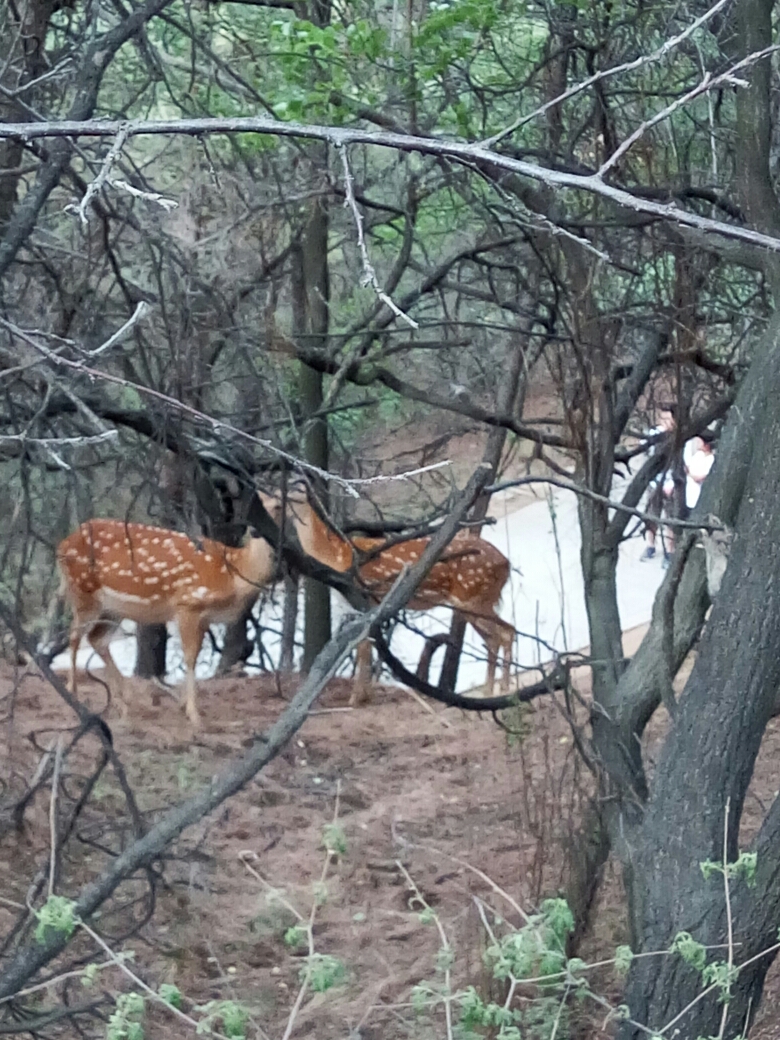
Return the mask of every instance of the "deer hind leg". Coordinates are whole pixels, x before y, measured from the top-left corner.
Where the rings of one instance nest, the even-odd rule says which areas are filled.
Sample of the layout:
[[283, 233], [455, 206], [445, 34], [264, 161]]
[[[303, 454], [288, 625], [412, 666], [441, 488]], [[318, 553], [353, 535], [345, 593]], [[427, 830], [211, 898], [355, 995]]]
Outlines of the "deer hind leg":
[[208, 626], [199, 615], [187, 613], [177, 617], [186, 671], [184, 689], [185, 695], [183, 704], [186, 715], [195, 729], [199, 729], [201, 725], [201, 719], [197, 705], [197, 687], [195, 675], [196, 662], [201, 648], [203, 638]]
[[[110, 640], [116, 626], [113, 621], [99, 620], [90, 625], [87, 630], [87, 641], [104, 664], [106, 673], [106, 681], [111, 692], [116, 694], [120, 704], [121, 718], [126, 719], [128, 711], [128, 705], [125, 697], [124, 680], [115, 663], [109, 649]], [[72, 635], [71, 638], [71, 659], [75, 677], [75, 656]]]
[[487, 654], [487, 673], [486, 696], [493, 696], [499, 653], [501, 653], [502, 659], [501, 693], [506, 695], [509, 691], [511, 658], [515, 635], [515, 628], [496, 615], [492, 617], [469, 618], [473, 626], [485, 643]]
[[499, 625], [498, 626], [499, 632], [498, 636], [499, 644], [503, 654], [503, 663], [501, 685], [501, 690], [504, 695], [508, 695], [510, 690], [511, 670], [513, 649], [516, 635], [516, 630], [512, 625], [498, 618]]
[[360, 706], [369, 702], [372, 677], [372, 648], [369, 640], [365, 640], [358, 645], [355, 675], [353, 682], [353, 690], [348, 704], [352, 707]]
[[75, 616], [69, 634], [70, 662], [70, 670], [69, 675], [68, 688], [74, 696], [77, 694], [77, 669], [76, 665], [77, 653], [81, 642], [83, 626]]
[[498, 644], [494, 627], [491, 623], [491, 619], [484, 616], [477, 616], [468, 613], [465, 618], [471, 625], [485, 644], [487, 656], [487, 676], [482, 695], [488, 697], [493, 695], [497, 662], [497, 650]]

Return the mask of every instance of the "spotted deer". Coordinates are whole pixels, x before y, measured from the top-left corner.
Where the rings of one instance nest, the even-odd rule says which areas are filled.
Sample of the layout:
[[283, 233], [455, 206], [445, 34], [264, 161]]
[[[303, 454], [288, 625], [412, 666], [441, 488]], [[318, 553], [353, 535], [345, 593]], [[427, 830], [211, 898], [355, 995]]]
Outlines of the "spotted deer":
[[195, 540], [180, 532], [114, 519], [94, 519], [86, 522], [59, 544], [56, 555], [62, 578], [60, 593], [69, 600], [74, 615], [69, 638], [71, 659], [70, 690], [76, 694], [76, 655], [83, 633], [105, 665], [109, 686], [118, 692], [123, 718], [128, 713], [122, 677], [111, 656], [108, 643], [117, 619], [129, 619], [142, 624], [166, 623], [175, 619], [180, 633], [186, 670], [184, 707], [188, 718], [197, 729], [200, 725], [196, 693], [195, 666], [205, 632], [213, 622], [234, 620], [272, 577], [274, 570], [274, 552], [263, 538], [250, 537], [244, 547], [232, 548], [207, 538]]
[[[457, 533], [443, 555], [420, 585], [408, 606], [411, 610], [423, 612], [437, 606], [449, 606], [464, 617], [480, 635], [487, 648], [487, 693], [493, 690], [499, 653], [503, 654], [501, 685], [503, 693], [509, 690], [511, 656], [515, 635], [515, 628], [499, 616], [496, 609], [510, 572], [510, 564], [506, 557], [491, 544], [468, 530]], [[293, 492], [287, 495], [288, 510], [303, 550], [311, 557], [339, 572], [347, 572], [356, 564], [359, 578], [374, 601], [381, 600], [405, 565], [415, 564], [431, 540], [427, 537], [413, 538], [382, 549], [385, 540], [374, 537], [357, 537], [347, 540], [326, 524], [304, 494]], [[358, 660], [354, 688], [349, 703], [354, 706], [368, 701], [371, 675], [371, 645], [367, 640], [358, 647]], [[277, 520], [280, 516], [280, 504], [277, 498], [260, 493], [265, 508]]]

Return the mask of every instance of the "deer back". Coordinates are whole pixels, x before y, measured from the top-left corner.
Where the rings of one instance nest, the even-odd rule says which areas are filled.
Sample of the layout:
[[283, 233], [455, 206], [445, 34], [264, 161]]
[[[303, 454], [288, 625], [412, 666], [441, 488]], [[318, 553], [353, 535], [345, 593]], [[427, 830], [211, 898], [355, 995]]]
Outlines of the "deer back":
[[272, 552], [252, 543], [245, 548], [233, 549], [207, 538], [195, 542], [183, 533], [119, 520], [92, 520], [83, 524], [58, 545], [57, 558], [64, 580], [66, 595], [82, 609], [98, 604], [126, 617], [144, 621], [150, 616], [160, 620], [171, 620], [179, 609], [228, 608], [238, 596], [247, 597], [256, 581], [268, 580], [272, 569]]

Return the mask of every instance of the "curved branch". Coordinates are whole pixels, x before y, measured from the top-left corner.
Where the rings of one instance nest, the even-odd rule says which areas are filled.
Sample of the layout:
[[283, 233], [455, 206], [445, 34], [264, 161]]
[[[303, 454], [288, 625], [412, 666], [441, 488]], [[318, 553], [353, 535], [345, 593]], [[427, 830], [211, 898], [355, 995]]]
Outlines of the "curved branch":
[[[780, 238], [689, 212], [673, 204], [661, 204], [605, 181], [596, 174], [584, 175], [554, 170], [527, 161], [515, 159], [478, 144], [422, 137], [416, 135], [280, 121], [270, 117], [256, 116], [250, 117], [115, 121], [92, 121], [79, 114], [84, 106], [79, 104], [72, 109], [73, 119], [32, 124], [0, 124], [0, 138], [15, 138], [24, 141], [40, 138], [114, 137], [122, 130], [130, 136], [180, 134], [191, 136], [213, 133], [254, 133], [325, 141], [340, 147], [352, 144], [363, 144], [449, 158], [467, 165], [475, 166], [497, 179], [501, 170], [558, 189], [580, 190], [603, 197], [630, 211], [648, 214], [662, 221], [704, 231], [775, 253], [780, 252]], [[148, 0], [147, 4], [140, 8], [128, 19], [128, 23], [143, 11], [146, 18], [165, 7], [171, 0]], [[11, 261], [0, 246], [0, 275]], [[37, 198], [40, 182], [24, 199]], [[34, 204], [33, 221], [43, 201]], [[134, 26], [134, 32], [140, 23], [139, 18]]]

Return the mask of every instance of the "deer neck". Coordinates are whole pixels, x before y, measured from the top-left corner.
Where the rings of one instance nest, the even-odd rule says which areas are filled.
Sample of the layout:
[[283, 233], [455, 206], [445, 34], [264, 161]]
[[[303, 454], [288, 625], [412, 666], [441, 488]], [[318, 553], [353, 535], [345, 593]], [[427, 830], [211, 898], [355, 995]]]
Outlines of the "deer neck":
[[235, 579], [240, 586], [246, 587], [246, 591], [257, 590], [259, 585], [264, 585], [271, 579], [274, 568], [274, 553], [267, 540], [260, 538], [249, 538], [246, 544], [240, 548], [229, 551], [228, 557], [235, 570]]
[[346, 571], [351, 567], [353, 554], [351, 546], [335, 532], [328, 527], [310, 505], [306, 505], [296, 510], [294, 521], [298, 538], [305, 553], [322, 563], [340, 572]]

